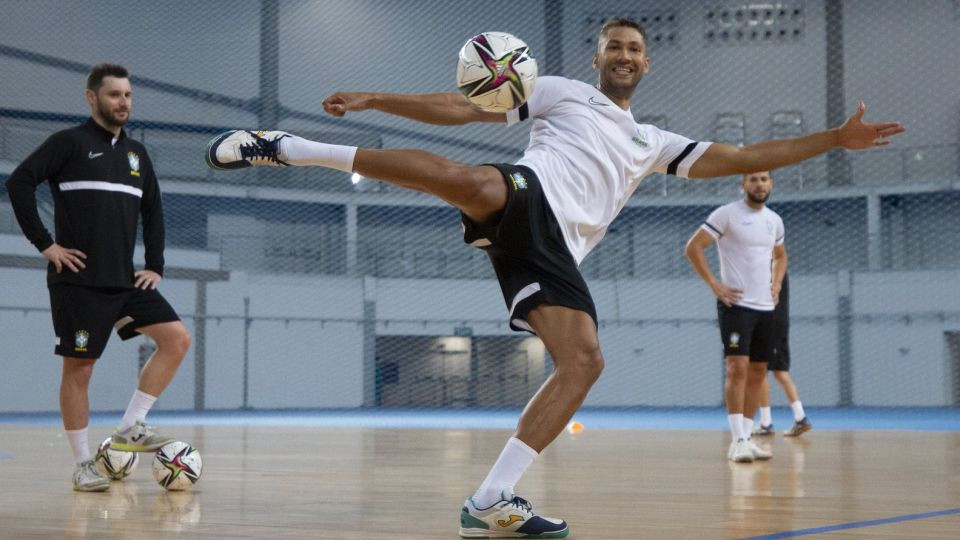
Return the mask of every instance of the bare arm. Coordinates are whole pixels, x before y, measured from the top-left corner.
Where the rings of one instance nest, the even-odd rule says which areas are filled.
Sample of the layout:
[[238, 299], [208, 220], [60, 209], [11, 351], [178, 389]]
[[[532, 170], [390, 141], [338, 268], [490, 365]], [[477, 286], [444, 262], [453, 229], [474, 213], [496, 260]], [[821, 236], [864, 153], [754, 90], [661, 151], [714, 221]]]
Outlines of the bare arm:
[[357, 92], [338, 92], [323, 100], [324, 111], [334, 116], [343, 117], [346, 113], [373, 109], [425, 123], [440, 125], [460, 125], [473, 122], [506, 122], [506, 115], [502, 113], [493, 113], [482, 111], [473, 107], [461, 93], [405, 94]]
[[794, 138], [766, 141], [741, 148], [725, 144], [712, 144], [691, 168], [689, 176], [693, 178], [703, 178], [725, 176], [736, 174], [747, 174], [758, 171], [766, 171], [794, 164], [839, 147], [854, 150], [885, 146], [889, 144], [888, 137], [904, 132], [904, 128], [897, 122], [875, 123], [863, 123], [862, 118], [866, 109], [864, 103], [860, 102], [858, 109], [842, 126], [804, 136]]
[[773, 254], [772, 268], [773, 272], [771, 288], [772, 297], [775, 304], [779, 304], [779, 296], [782, 286], [784, 276], [787, 270], [788, 259], [786, 249], [784, 243], [774, 247]]
[[716, 297], [728, 307], [740, 300], [742, 294], [742, 290], [730, 288], [718, 280], [711, 271], [705, 255], [705, 249], [714, 242], [714, 237], [702, 229], [698, 230], [688, 241], [685, 248], [685, 253], [693, 268], [710, 288]]

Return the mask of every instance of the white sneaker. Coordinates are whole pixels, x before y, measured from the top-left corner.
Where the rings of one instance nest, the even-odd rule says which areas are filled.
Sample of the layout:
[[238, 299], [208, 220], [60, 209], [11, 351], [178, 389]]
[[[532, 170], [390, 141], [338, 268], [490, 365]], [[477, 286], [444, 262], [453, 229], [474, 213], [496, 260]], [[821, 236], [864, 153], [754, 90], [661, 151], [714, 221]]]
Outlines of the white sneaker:
[[128, 452], [150, 452], [155, 451], [167, 444], [174, 441], [174, 438], [167, 437], [154, 432], [152, 428], [139, 420], [133, 425], [123, 431], [115, 431], [112, 436], [110, 445], [111, 449]]
[[563, 520], [539, 516], [533, 513], [531, 504], [520, 497], [512, 496], [509, 500], [503, 499], [484, 509], [477, 509], [471, 497], [466, 500], [461, 511], [459, 535], [464, 538], [565, 538], [569, 533], [569, 529]]
[[765, 450], [756, 445], [751, 439], [747, 439], [746, 441], [752, 453], [755, 460], [768, 460], [772, 458], [772, 452], [768, 450]]
[[109, 490], [110, 485], [110, 480], [97, 470], [94, 459], [90, 459], [77, 465], [73, 475], [73, 490], [87, 492], [97, 492]]
[[755, 458], [748, 442], [744, 439], [739, 439], [736, 441], [731, 442], [728, 451], [728, 459], [734, 462], [743, 463], [749, 463], [753, 462]]
[[221, 170], [230, 170], [254, 166], [288, 166], [286, 155], [281, 146], [280, 142], [282, 138], [290, 137], [290, 134], [282, 131], [258, 131], [232, 130], [221, 134], [212, 139], [206, 146], [205, 159], [209, 167]]

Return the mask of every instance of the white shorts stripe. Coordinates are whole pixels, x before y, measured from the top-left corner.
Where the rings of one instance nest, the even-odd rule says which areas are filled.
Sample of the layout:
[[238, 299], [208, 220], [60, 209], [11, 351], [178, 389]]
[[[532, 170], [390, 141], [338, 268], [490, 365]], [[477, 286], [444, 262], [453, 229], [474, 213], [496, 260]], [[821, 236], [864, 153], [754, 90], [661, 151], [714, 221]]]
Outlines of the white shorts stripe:
[[509, 313], [511, 319], [513, 319], [513, 313], [518, 303], [534, 294], [535, 293], [541, 290], [539, 282], [534, 282], [522, 288], [515, 296], [511, 305]]
[[74, 181], [72, 182], [63, 182], [59, 184], [59, 189], [62, 191], [87, 190], [97, 190], [119, 192], [127, 193], [142, 199], [142, 189], [127, 185], [101, 181]]

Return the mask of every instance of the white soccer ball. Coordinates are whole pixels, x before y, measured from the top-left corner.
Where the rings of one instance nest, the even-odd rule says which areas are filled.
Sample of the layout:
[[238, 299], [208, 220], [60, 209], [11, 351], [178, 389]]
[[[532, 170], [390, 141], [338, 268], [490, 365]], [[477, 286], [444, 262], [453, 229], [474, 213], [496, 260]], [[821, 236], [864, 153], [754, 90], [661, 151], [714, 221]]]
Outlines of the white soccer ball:
[[95, 458], [96, 465], [100, 472], [109, 478], [115, 480], [121, 480], [130, 474], [136, 467], [139, 462], [139, 457], [138, 453], [115, 450], [110, 447], [112, 438], [108, 437], [98, 447]]
[[532, 93], [538, 73], [537, 63], [530, 53], [526, 43], [511, 34], [502, 32], [484, 32], [469, 39], [460, 50], [457, 68], [457, 87], [473, 105], [483, 110], [491, 112], [506, 112], [522, 105]]
[[175, 441], [165, 445], [157, 451], [152, 466], [154, 478], [160, 485], [168, 490], [175, 491], [186, 489], [194, 484], [199, 480], [202, 470], [202, 460], [198, 450], [185, 442]]

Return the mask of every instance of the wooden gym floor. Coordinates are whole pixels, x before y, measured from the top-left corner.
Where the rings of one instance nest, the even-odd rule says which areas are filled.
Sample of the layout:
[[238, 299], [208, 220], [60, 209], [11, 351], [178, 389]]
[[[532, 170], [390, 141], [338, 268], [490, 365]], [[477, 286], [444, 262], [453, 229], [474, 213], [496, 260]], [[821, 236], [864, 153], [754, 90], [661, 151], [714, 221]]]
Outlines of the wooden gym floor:
[[[460, 503], [480, 483], [511, 431], [490, 430], [208, 426], [198, 427], [163, 425], [163, 432], [199, 447], [205, 464], [201, 481], [188, 492], [166, 492], [153, 481], [150, 469], [152, 456], [144, 454], [134, 474], [105, 493], [76, 493], [71, 490], [69, 449], [58, 426], [0, 425], [0, 538], [20, 539], [39, 538], [183, 538], [456, 539]], [[827, 539], [875, 538], [920, 539], [960, 538], [960, 432], [813, 431], [798, 439], [772, 438], [773, 461], [738, 465], [725, 460], [728, 434], [718, 431], [588, 430], [576, 437], [565, 433], [536, 461], [516, 489], [546, 515], [568, 520], [572, 539], [661, 539], [782, 538], [798, 536]], [[108, 436], [110, 427], [92, 426], [91, 445]]]

